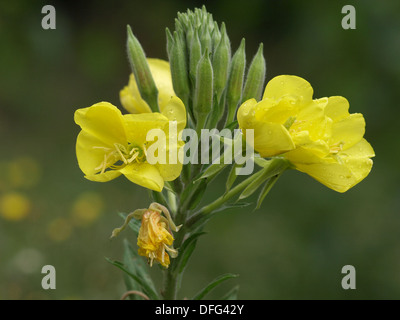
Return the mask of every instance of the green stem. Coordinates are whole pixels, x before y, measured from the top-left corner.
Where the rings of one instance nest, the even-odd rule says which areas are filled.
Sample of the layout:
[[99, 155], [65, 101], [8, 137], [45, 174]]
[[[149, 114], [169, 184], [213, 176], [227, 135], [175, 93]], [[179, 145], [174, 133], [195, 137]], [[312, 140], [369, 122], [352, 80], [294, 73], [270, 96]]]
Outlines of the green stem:
[[[261, 170], [256, 173], [252, 175], [233, 188], [210, 204], [204, 207], [194, 214], [187, 219], [185, 225], [190, 228], [202, 217], [206, 215], [210, 214], [215, 210], [219, 208], [225, 203], [232, 198], [241, 192], [251, 183], [255, 180], [266, 174], [266, 170]], [[287, 169], [288, 165], [286, 160], [277, 158], [271, 161], [268, 167], [267, 171], [275, 171], [282, 172]]]

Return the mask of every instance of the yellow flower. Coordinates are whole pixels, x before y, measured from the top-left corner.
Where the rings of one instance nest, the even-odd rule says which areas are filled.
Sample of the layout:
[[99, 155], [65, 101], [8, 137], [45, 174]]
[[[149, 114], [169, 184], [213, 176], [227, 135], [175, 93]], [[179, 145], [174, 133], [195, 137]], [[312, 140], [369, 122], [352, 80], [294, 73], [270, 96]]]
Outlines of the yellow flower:
[[[158, 90], [158, 102], [161, 113], [170, 100], [172, 96], [176, 96], [173, 89], [169, 62], [163, 60], [148, 58], [147, 60], [155, 83]], [[134, 75], [130, 74], [129, 82], [128, 86], [125, 86], [120, 92], [120, 100], [123, 107], [129, 112], [134, 114], [137, 113], [150, 113], [151, 110], [148, 104], [142, 99], [138, 89]]]
[[161, 216], [161, 212], [156, 210], [148, 209], [143, 214], [137, 242], [139, 249], [138, 251], [139, 255], [147, 257], [151, 267], [154, 259], [156, 260], [165, 267], [169, 267], [170, 261], [168, 253], [174, 258], [177, 256], [177, 251], [171, 247], [173, 243], [174, 239], [168, 228], [168, 222], [165, 218]]
[[111, 238], [118, 236], [120, 232], [124, 230], [132, 218], [142, 221], [138, 236], [137, 244], [139, 248], [138, 253], [140, 255], [148, 258], [150, 266], [152, 266], [154, 260], [158, 261], [161, 265], [168, 268], [170, 261], [170, 256], [173, 258], [177, 257], [178, 253], [172, 246], [174, 239], [171, 232], [172, 231], [178, 232], [182, 225], [176, 226], [167, 208], [161, 204], [153, 202], [148, 209], [138, 209], [128, 215], [127, 216], [124, 223], [121, 227], [114, 229], [112, 233]]
[[371, 145], [363, 138], [365, 131], [365, 122], [362, 114], [348, 114], [349, 103], [345, 98], [337, 96], [313, 100], [313, 89], [307, 81], [299, 77], [283, 75], [274, 78], [266, 86], [263, 98], [259, 103], [253, 99], [247, 101], [239, 108], [237, 118], [241, 129], [254, 129], [254, 149], [264, 157], [270, 157], [280, 155], [288, 159], [294, 166], [298, 170], [308, 174], [323, 184], [338, 192], [345, 192], [365, 178], [369, 173], [372, 167], [371, 157], [375, 155]]
[[167, 147], [168, 152], [177, 152], [184, 143], [180, 141], [170, 143], [169, 134], [169, 122], [176, 122], [178, 133], [186, 126], [186, 112], [182, 101], [176, 97], [172, 97], [164, 108], [162, 113], [150, 113], [122, 115], [116, 107], [106, 102], [101, 102], [87, 108], [79, 109], [75, 112], [75, 121], [82, 129], [77, 138], [76, 151], [79, 165], [88, 180], [103, 182], [111, 180], [123, 174], [131, 181], [146, 188], [158, 191], [163, 189], [164, 181], [172, 181], [178, 177], [182, 169], [182, 163], [168, 164], [168, 158], [166, 164], [155, 163], [151, 165], [147, 160], [147, 149], [155, 142], [146, 140], [147, 133], [152, 129], [159, 129], [165, 132]]

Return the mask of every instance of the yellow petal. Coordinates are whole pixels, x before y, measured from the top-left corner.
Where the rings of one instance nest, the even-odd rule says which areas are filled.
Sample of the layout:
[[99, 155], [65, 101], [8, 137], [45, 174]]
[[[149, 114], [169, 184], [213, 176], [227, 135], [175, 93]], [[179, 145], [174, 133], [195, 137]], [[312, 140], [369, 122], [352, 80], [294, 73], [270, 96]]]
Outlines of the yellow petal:
[[[264, 123], [258, 122], [253, 126], [254, 132], [254, 149], [259, 152], [262, 157], [269, 157], [277, 155], [291, 150], [295, 148], [295, 145], [289, 133], [285, 127], [280, 124], [270, 122]], [[245, 136], [247, 131], [244, 131]], [[250, 144], [252, 143], [248, 141]]]
[[160, 59], [148, 58], [147, 60], [155, 83], [158, 90], [158, 101], [161, 113], [164, 109], [164, 108], [169, 102], [172, 96], [176, 96], [173, 89], [172, 80], [170, 69], [170, 66], [168, 62]]
[[254, 99], [250, 99], [246, 101], [239, 107], [237, 114], [237, 118], [239, 125], [240, 128], [244, 129], [251, 128], [253, 124], [255, 121], [255, 106], [257, 105], [257, 101]]
[[291, 117], [297, 116], [298, 111], [298, 107], [295, 102], [295, 99], [291, 99], [290, 97], [286, 97], [277, 101], [267, 98], [261, 101], [256, 105], [255, 110], [255, 116], [256, 120], [266, 122], [271, 122], [283, 124]]
[[312, 102], [313, 90], [309, 82], [301, 78], [296, 76], [286, 75], [282, 75], [276, 77], [269, 81], [265, 89], [263, 99], [269, 98], [275, 100], [277, 100], [284, 96], [291, 96], [298, 99], [297, 103], [302, 104], [306, 104]]
[[341, 193], [345, 192], [359, 182], [359, 181], [353, 174], [348, 167], [346, 167], [337, 163], [317, 163], [308, 165], [300, 164], [296, 166], [298, 170], [306, 173], [318, 181], [331, 189]]
[[[158, 102], [161, 113], [170, 100], [172, 96], [175, 96], [173, 88], [169, 63], [163, 60], [148, 58], [147, 60], [153, 79], [158, 90]], [[126, 110], [133, 114], [140, 113], [150, 113], [151, 110], [147, 103], [143, 100], [138, 89], [135, 77], [132, 73], [129, 78], [129, 84], [120, 91], [120, 99], [121, 103]]]
[[340, 153], [339, 156], [343, 164], [350, 168], [355, 177], [358, 181], [358, 182], [365, 178], [368, 175], [372, 168], [373, 162], [370, 158], [374, 157], [375, 155], [374, 151], [370, 144], [363, 138], [359, 143], [355, 144], [354, 146]]
[[167, 118], [171, 121], [177, 121], [177, 131], [179, 132], [185, 128], [186, 126], [186, 110], [182, 100], [175, 96], [173, 96], [164, 107], [161, 113]]
[[343, 149], [347, 149], [351, 147], [357, 143], [363, 138], [365, 131], [365, 122], [364, 118], [362, 114], [350, 114], [349, 116], [337, 122], [334, 122], [332, 126], [332, 135], [329, 141], [329, 145], [343, 144]]
[[90, 107], [76, 110], [74, 117], [75, 122], [87, 133], [95, 137], [107, 145], [112, 146], [116, 143], [122, 143], [126, 142], [125, 126], [121, 112], [113, 105], [107, 102], [100, 102]]
[[160, 192], [162, 191], [164, 185], [164, 181], [162, 177], [156, 167], [147, 163], [132, 163], [119, 170], [123, 174], [131, 181], [136, 184], [155, 191]]
[[[159, 171], [165, 182], [166, 181], [172, 181], [176, 179], [180, 174], [182, 170], [182, 163], [179, 162], [178, 153], [179, 149], [184, 146], [184, 142], [181, 141], [177, 143], [170, 140], [168, 142], [168, 147], [166, 151], [166, 164], [161, 164], [157, 163], [155, 165]], [[169, 157], [170, 153], [172, 154], [171, 162]]]
[[257, 120], [256, 116], [256, 112], [258, 105], [255, 99], [250, 99], [241, 105], [238, 111], [237, 117], [239, 126], [243, 131], [243, 133], [246, 137], [246, 129], [254, 129], [254, 146], [251, 140], [246, 141], [263, 157], [269, 157], [283, 153], [293, 149], [295, 146], [287, 129], [280, 123], [267, 122], [267, 120]]
[[299, 133], [293, 134], [292, 133], [292, 137], [294, 144], [298, 147], [300, 147], [313, 153], [320, 157], [323, 157], [329, 154], [330, 150], [329, 146], [325, 141], [320, 139], [315, 141], [311, 139], [308, 131], [300, 131]]
[[141, 98], [134, 76], [131, 73], [129, 80], [129, 85], [124, 87], [120, 92], [120, 100], [123, 107], [129, 112], [134, 114], [139, 113], [150, 113], [151, 110], [147, 103]]
[[85, 175], [93, 175], [100, 170], [95, 170], [95, 168], [102, 164], [104, 160], [104, 152], [107, 148], [111, 148], [109, 145], [105, 144], [100, 140], [94, 136], [89, 134], [82, 130], [77, 137], [76, 149], [76, 153], [79, 166], [82, 171]]
[[159, 113], [143, 113], [141, 114], [127, 114], [123, 116], [126, 123], [127, 133], [128, 138], [127, 138], [130, 143], [137, 144], [140, 148], [146, 142], [146, 138], [147, 134], [151, 129], [155, 129], [168, 130], [168, 119], [163, 115]]
[[328, 103], [325, 108], [325, 114], [329, 117], [334, 121], [336, 122], [341, 120], [349, 116], [349, 112], [348, 111], [349, 107], [349, 103], [347, 99], [343, 97], [339, 96], [333, 96], [328, 98]]
[[339, 192], [344, 192], [360, 182], [368, 175], [372, 167], [372, 160], [368, 158], [375, 156], [374, 155], [373, 149], [364, 138], [358, 144], [347, 150], [338, 154], [338, 160], [333, 157], [319, 157], [315, 154], [302, 148], [299, 148], [286, 154], [285, 157], [294, 164], [297, 170], [304, 172], [323, 184], [332, 189]]
[[106, 171], [106, 172], [93, 175], [86, 175], [85, 178], [91, 181], [100, 182], [107, 182], [116, 178], [120, 176], [121, 174], [121, 173], [115, 170], [110, 170], [112, 171]]

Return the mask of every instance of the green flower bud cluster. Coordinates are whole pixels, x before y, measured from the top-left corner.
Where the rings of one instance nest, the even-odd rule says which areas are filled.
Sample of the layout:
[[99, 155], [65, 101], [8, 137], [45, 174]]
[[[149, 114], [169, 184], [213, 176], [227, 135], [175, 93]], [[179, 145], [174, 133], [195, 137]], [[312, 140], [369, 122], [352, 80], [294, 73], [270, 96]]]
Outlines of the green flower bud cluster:
[[175, 23], [175, 30], [172, 34], [169, 29], [166, 29], [167, 39], [167, 50], [170, 63], [174, 91], [182, 100], [187, 108], [190, 119], [189, 123], [198, 130], [205, 128], [223, 127], [232, 123], [235, 119], [236, 111], [241, 102], [251, 98], [260, 99], [266, 71], [265, 59], [262, 52], [263, 48], [262, 43], [246, 74], [246, 66], [245, 43], [244, 38], [232, 58], [231, 46], [224, 22], [220, 27], [203, 5], [202, 9], [189, 10], [185, 13], [179, 13]]

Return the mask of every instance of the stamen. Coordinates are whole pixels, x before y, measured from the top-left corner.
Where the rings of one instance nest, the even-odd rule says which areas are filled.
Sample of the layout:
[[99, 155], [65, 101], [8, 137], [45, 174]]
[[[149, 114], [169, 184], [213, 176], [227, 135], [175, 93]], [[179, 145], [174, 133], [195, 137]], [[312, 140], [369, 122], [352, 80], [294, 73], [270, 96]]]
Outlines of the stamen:
[[147, 145], [143, 144], [143, 150], [146, 157], [147, 157], [147, 151], [146, 146]]
[[113, 150], [111, 148], [98, 146], [94, 146], [91, 148], [96, 149], [102, 149], [106, 151], [108, 151]]
[[165, 246], [163, 246], [162, 255], [162, 263], [164, 263], [165, 259]]
[[346, 143], [342, 141], [341, 141], [335, 144], [330, 147], [330, 153], [335, 154], [340, 153], [338, 152], [342, 151], [343, 145]]
[[128, 163], [126, 159], [122, 153], [120, 149], [120, 145], [116, 143], [114, 145], [121, 158], [121, 159], [125, 164], [129, 164]]
[[127, 160], [129, 164], [130, 163], [133, 162], [137, 157], [139, 154], [139, 152], [138, 152], [134, 154], [131, 158]]

